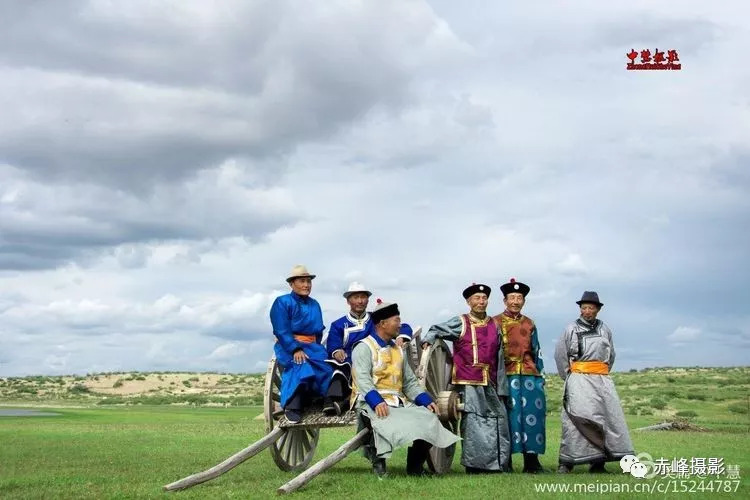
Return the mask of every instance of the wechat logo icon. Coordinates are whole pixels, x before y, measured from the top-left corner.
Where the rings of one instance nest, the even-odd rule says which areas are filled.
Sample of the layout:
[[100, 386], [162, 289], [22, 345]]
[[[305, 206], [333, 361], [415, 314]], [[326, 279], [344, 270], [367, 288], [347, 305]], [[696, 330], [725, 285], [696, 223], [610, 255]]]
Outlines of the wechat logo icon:
[[636, 456], [634, 455], [625, 455], [620, 461], [620, 465], [623, 473], [628, 473], [637, 478], [651, 478], [656, 475], [652, 457], [647, 453], [641, 453]]

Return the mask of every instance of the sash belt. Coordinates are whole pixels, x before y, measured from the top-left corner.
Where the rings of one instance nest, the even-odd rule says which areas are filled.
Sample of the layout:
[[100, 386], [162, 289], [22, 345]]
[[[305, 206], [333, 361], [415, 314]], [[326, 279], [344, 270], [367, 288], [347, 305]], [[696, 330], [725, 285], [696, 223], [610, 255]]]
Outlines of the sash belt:
[[594, 374], [605, 375], [609, 375], [609, 368], [606, 362], [599, 361], [574, 361], [571, 365], [571, 373]]
[[292, 335], [294, 336], [293, 337], [296, 341], [304, 343], [315, 343], [316, 341], [316, 335], [314, 334], [300, 333], [296, 333]]

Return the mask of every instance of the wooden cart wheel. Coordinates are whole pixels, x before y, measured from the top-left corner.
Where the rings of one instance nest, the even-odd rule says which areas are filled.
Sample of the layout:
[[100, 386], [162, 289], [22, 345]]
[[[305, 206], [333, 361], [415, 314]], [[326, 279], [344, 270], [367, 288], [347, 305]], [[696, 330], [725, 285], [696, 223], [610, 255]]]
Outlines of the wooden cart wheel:
[[[433, 345], [421, 352], [418, 376], [429, 394], [440, 407], [441, 412], [440, 419], [444, 427], [457, 434], [458, 430], [458, 413], [455, 409], [456, 405], [455, 393], [451, 394], [452, 389], [451, 378], [452, 366], [452, 354], [448, 346], [444, 341], [437, 339]], [[428, 457], [428, 465], [435, 474], [446, 474], [451, 468], [456, 448], [455, 444], [443, 449], [432, 447]], [[451, 403], [450, 411], [439, 402]]]
[[[281, 470], [288, 471], [304, 470], [310, 463], [314, 455], [319, 437], [319, 429], [311, 428], [292, 428], [285, 431], [283, 435], [269, 448], [274, 461]], [[265, 428], [266, 433], [270, 433], [278, 424], [285, 414], [280, 404], [281, 376], [281, 368], [277, 363], [274, 356], [269, 362], [265, 379], [264, 392], [264, 404]]]

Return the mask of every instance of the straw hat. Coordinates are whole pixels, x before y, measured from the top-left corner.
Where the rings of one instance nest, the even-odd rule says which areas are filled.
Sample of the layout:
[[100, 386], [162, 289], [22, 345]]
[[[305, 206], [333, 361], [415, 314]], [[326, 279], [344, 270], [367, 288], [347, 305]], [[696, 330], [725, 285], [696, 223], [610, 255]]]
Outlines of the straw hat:
[[297, 265], [292, 268], [289, 276], [285, 281], [290, 282], [297, 278], [308, 278], [313, 279], [317, 276], [309, 273], [307, 269], [304, 265]]

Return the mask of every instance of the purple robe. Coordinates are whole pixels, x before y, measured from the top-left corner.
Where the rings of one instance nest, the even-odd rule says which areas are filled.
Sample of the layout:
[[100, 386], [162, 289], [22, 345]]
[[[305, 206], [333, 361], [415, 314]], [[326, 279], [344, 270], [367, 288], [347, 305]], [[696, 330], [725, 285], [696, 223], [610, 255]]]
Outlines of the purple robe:
[[489, 383], [496, 387], [498, 364], [499, 338], [496, 322], [488, 315], [484, 324], [470, 321], [469, 316], [465, 314], [461, 316], [462, 330], [460, 336], [454, 342], [452, 383], [460, 385], [480, 385], [485, 386]]

